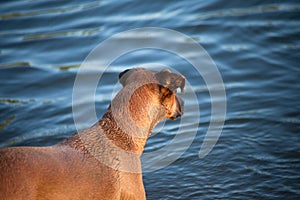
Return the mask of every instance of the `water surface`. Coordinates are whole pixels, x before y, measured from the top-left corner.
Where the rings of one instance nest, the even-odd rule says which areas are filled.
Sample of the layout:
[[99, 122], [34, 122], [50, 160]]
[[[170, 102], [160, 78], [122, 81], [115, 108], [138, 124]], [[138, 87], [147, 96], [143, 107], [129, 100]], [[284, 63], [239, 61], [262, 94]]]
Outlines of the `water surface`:
[[[168, 53], [154, 50], [144, 50], [126, 55], [115, 61], [105, 73], [96, 95], [96, 107], [99, 118], [105, 111], [110, 101], [117, 82], [118, 73], [129, 67], [142, 65], [151, 62], [162, 63], [184, 74], [198, 98], [198, 102], [186, 101], [186, 107], [200, 106], [200, 121], [196, 136], [188, 150], [175, 162], [164, 168], [151, 172], [144, 173], [144, 182], [148, 199], [298, 199], [300, 195], [300, 103], [299, 81], [300, 73], [299, 59], [300, 45], [300, 3], [296, 1], [198, 1], [84, 1], [37, 1], [26, 0], [22, 1], [1, 1], [0, 11], [0, 146], [37, 145], [41, 146], [54, 144], [76, 131], [72, 114], [72, 89], [78, 68], [90, 51], [100, 43], [114, 34], [134, 28], [147, 27], [165, 27], [184, 33], [195, 40], [205, 48], [216, 64], [223, 78], [227, 95], [227, 116], [222, 134], [217, 144], [209, 155], [202, 159], [197, 156], [209, 124], [211, 113], [211, 101], [204, 81], [192, 71], [187, 62]], [[145, 152], [151, 152], [164, 147], [177, 133], [179, 122], [166, 121], [164, 127], [149, 139]], [[149, 162], [154, 164], [162, 159], [158, 156]], [[185, 117], [192, 119], [195, 113], [185, 113]], [[98, 72], [87, 72], [87, 76], [101, 73], [100, 67]], [[188, 129], [192, 124], [181, 124]], [[175, 151], [180, 151], [181, 145], [179, 144]], [[114, 52], [113, 47], [106, 52]], [[83, 115], [89, 111], [82, 111]]]

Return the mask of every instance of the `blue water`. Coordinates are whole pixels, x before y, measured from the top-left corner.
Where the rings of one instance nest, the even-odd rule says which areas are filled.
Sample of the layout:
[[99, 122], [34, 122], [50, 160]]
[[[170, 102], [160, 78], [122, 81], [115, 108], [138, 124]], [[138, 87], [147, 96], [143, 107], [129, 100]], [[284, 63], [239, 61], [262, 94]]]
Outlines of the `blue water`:
[[[153, 62], [167, 65], [185, 75], [197, 97], [199, 102], [186, 100], [186, 106], [190, 108], [199, 105], [201, 113], [197, 134], [192, 143], [181, 157], [171, 164], [161, 169], [144, 173], [144, 182], [148, 199], [300, 199], [300, 86], [299, 82], [300, 72], [300, 2], [295, 0], [279, 1], [171, 1], [84, 1], [25, 1], [0, 1], [0, 146], [37, 145], [41, 146], [54, 144], [76, 131], [72, 113], [72, 91], [77, 70], [88, 54], [100, 43], [113, 35], [133, 28], [152, 27], [162, 27], [172, 29], [187, 35], [203, 46], [213, 60], [221, 74], [226, 88], [227, 108], [227, 115], [221, 136], [213, 150], [205, 158], [199, 159], [199, 150], [209, 125], [211, 113], [211, 100], [204, 81], [195, 74], [184, 60], [176, 58], [167, 53], [153, 50], [146, 50], [122, 56], [119, 60], [115, 61], [105, 73], [96, 95], [96, 109], [99, 117], [104, 113], [112, 97], [112, 92], [116, 87], [118, 73], [127, 68]], [[175, 136], [180, 122], [166, 121], [163, 127], [149, 139], [145, 151], [149, 152], [165, 147]], [[154, 164], [164, 159], [158, 155], [149, 161]], [[190, 112], [184, 115], [192, 119], [196, 113]], [[107, 49], [107, 53], [114, 52], [118, 46]], [[135, 39], [139, 35], [131, 35], [128, 39]], [[180, 151], [183, 147], [179, 144], [175, 151]], [[180, 124], [189, 129], [190, 124]], [[83, 110], [82, 115], [88, 112]]]

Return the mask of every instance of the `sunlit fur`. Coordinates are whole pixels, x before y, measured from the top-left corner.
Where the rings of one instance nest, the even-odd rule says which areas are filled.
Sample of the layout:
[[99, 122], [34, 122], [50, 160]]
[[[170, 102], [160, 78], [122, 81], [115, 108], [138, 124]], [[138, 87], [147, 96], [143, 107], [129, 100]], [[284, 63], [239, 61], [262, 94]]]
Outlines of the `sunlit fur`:
[[[61, 200], [66, 199], [97, 199], [106, 200], [131, 199], [142, 200], [146, 198], [142, 177], [140, 158], [147, 140], [153, 127], [162, 119], [167, 118], [175, 119], [183, 114], [183, 102], [176, 94], [175, 88], [184, 87], [184, 77], [165, 70], [160, 72], [141, 69], [131, 69], [120, 74], [120, 82], [123, 86], [122, 90], [115, 97], [102, 119], [91, 127], [78, 132], [56, 145], [47, 147], [17, 147], [0, 149], [0, 199], [28, 199], [57, 199]], [[167, 85], [165, 79], [169, 79]]]

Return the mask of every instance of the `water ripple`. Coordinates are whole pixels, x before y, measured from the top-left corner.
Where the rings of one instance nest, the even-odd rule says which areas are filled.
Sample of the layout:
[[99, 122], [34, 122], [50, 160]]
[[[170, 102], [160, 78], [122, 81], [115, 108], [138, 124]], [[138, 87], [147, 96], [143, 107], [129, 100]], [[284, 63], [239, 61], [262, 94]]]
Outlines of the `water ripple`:
[[30, 67], [31, 66], [29, 62], [24, 62], [26, 61], [22, 62], [15, 62], [3, 64], [0, 64], [0, 68], [4, 68], [15, 67], [19, 66], [22, 67]]
[[300, 10], [300, 6], [296, 5], [273, 4], [271, 4], [269, 5], [259, 6], [258, 6], [247, 8], [232, 9], [222, 10], [206, 13], [202, 13], [195, 18], [203, 20], [202, 19], [216, 18], [223, 17], [238, 16], [251, 15], [264, 13], [271, 12], [299, 12]]
[[60, 37], [77, 36], [83, 36], [92, 35], [97, 33], [100, 32], [100, 28], [96, 28], [94, 29], [90, 29], [72, 30], [67, 30], [59, 32], [50, 33], [46, 33], [42, 34], [32, 35], [25, 36], [24, 35], [23, 40], [35, 40], [39, 39], [54, 38]]
[[32, 11], [23, 12], [9, 13], [4, 14], [0, 15], [0, 19], [7, 19], [18, 18], [22, 17], [35, 16], [51, 14], [59, 14], [69, 12], [79, 11], [89, 9], [100, 6], [101, 3], [99, 2], [91, 2], [93, 3], [88, 3], [86, 4], [73, 6], [58, 8], [42, 10]]
[[0, 123], [0, 132], [2, 130], [12, 122], [15, 118], [15, 116], [10, 116], [12, 117], [7, 118], [4, 122]]

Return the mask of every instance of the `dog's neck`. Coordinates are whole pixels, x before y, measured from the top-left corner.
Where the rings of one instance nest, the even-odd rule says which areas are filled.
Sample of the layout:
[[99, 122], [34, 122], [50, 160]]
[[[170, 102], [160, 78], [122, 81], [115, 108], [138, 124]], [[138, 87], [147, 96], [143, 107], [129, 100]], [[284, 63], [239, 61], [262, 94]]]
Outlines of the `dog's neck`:
[[103, 117], [99, 122], [100, 126], [103, 128], [105, 135], [120, 147], [125, 150], [137, 153], [141, 155], [144, 149], [147, 140], [150, 135], [152, 130], [159, 121], [163, 119], [164, 115], [163, 109], [158, 105], [157, 98], [155, 98], [155, 92], [157, 92], [153, 86], [144, 86], [135, 90], [134, 94], [129, 94], [127, 88], [123, 88], [117, 95], [113, 100], [108, 110]]
[[[143, 151], [147, 138], [141, 138], [139, 139], [135, 137], [129, 133], [125, 132], [126, 130], [122, 129], [118, 124], [115, 119], [112, 111], [110, 107], [107, 112], [104, 115], [102, 119], [98, 123], [107, 139], [111, 141], [113, 145], [116, 145], [122, 152], [122, 150], [130, 152], [139, 154], [140, 155]], [[145, 131], [145, 132], [140, 134], [148, 135], [149, 133]], [[133, 127], [128, 127], [127, 132], [128, 130]]]
[[91, 127], [87, 129], [80, 131], [75, 135], [69, 138], [61, 144], [67, 144], [86, 153], [92, 151], [97, 154], [103, 153], [102, 150], [103, 141], [107, 141], [106, 145], [115, 146], [121, 151], [127, 151], [136, 154], [140, 156], [142, 153], [147, 140], [150, 135], [153, 128], [163, 117], [163, 111], [159, 106], [155, 106], [155, 97], [154, 99], [155, 88], [148, 88], [144, 91], [143, 88], [137, 89], [135, 94], [128, 99], [126, 99], [128, 92], [123, 88], [113, 100], [107, 111], [103, 116], [101, 120]]

